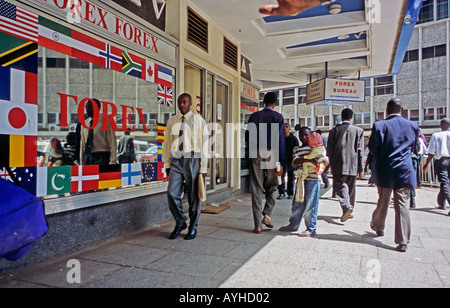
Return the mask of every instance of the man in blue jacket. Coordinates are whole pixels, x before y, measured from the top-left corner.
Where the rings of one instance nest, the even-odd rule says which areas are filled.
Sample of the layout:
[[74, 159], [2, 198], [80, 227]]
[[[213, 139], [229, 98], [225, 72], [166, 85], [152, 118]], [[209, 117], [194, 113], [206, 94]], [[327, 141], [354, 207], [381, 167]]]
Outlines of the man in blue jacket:
[[377, 163], [375, 167], [375, 182], [378, 188], [379, 197], [377, 207], [372, 216], [371, 227], [380, 237], [384, 235], [385, 222], [387, 215], [392, 192], [394, 196], [395, 224], [395, 243], [398, 245], [396, 250], [405, 252], [409, 243], [411, 232], [411, 225], [409, 209], [409, 201], [411, 188], [416, 186], [417, 182], [413, 166], [411, 154], [415, 150], [416, 142], [418, 135], [418, 124], [402, 118], [401, 113], [403, 109], [401, 100], [398, 98], [393, 98], [388, 102], [386, 111], [388, 115], [387, 119], [374, 123], [368, 146], [371, 153], [375, 156]]

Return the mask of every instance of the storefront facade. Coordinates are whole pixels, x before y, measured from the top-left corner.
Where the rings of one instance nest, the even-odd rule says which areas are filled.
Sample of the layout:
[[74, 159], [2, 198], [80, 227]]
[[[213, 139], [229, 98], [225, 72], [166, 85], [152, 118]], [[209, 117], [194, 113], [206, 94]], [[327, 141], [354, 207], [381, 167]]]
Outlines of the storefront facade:
[[[131, 1], [75, 1], [49, 0], [1, 1], [0, 32], [2, 65], [0, 69], [0, 89], [2, 105], [0, 124], [0, 166], [4, 179], [10, 179], [5, 167], [10, 167], [25, 189], [44, 200], [50, 231], [23, 260], [13, 265], [0, 263], [0, 267], [20, 266], [20, 262], [33, 263], [137, 230], [171, 217], [166, 205], [167, 177], [161, 155], [165, 123], [176, 111], [178, 41], [165, 33], [166, 6], [156, 4], [149, 8], [152, 14], [139, 15], [140, 9]], [[110, 164], [85, 165], [76, 150], [74, 139], [78, 131], [87, 132], [98, 125], [108, 138], [94, 140], [92, 153], [99, 142], [108, 147]], [[119, 164], [116, 156], [119, 140], [127, 132], [134, 138], [135, 161]], [[92, 123], [86, 120], [86, 107], [90, 103], [95, 106]]]
[[[204, 116], [210, 130], [210, 158], [208, 166], [207, 187], [208, 203], [219, 202], [247, 190], [245, 177], [241, 178], [241, 98], [242, 94], [240, 52], [240, 44], [188, 1], [134, 1], [122, 0], [104, 1], [70, 0], [2, 1], [2, 21], [0, 28], [3, 61], [1, 68], [0, 100], [10, 105], [1, 112], [7, 116], [0, 119], [0, 140], [1, 144], [0, 167], [6, 179], [10, 179], [4, 167], [10, 167], [25, 188], [45, 201], [45, 210], [50, 229], [47, 235], [37, 243], [31, 252], [14, 264], [1, 260], [0, 267], [6, 270], [41, 261], [138, 230], [171, 218], [167, 203], [167, 177], [162, 159], [165, 124], [170, 117], [178, 112], [176, 102], [180, 93], [189, 92], [194, 100], [192, 111]], [[105, 164], [86, 165], [78, 152], [70, 163], [65, 160], [66, 150], [72, 147], [72, 138], [97, 126], [107, 135], [100, 141], [108, 146], [110, 162]], [[136, 162], [119, 164], [116, 155], [120, 138], [129, 132], [134, 141]], [[94, 105], [92, 121], [87, 120], [86, 105]], [[195, 33], [204, 29], [194, 29], [199, 21], [206, 25], [206, 32]]]

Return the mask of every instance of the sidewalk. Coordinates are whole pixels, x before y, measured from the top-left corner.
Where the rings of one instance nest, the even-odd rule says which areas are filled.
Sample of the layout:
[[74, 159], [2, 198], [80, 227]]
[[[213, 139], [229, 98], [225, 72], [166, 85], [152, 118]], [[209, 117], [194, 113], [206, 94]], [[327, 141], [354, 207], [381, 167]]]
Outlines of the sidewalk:
[[[436, 208], [437, 189], [425, 187], [417, 191], [417, 208], [411, 211], [413, 230], [412, 240], [406, 253], [396, 252], [394, 240], [394, 210], [390, 208], [384, 237], [377, 237], [369, 226], [372, 212], [376, 206], [377, 192], [375, 187], [367, 187], [367, 181], [357, 181], [357, 202], [353, 219], [344, 223], [340, 222], [341, 210], [337, 200], [331, 198], [331, 189], [324, 193], [319, 204], [318, 235], [312, 238], [301, 238], [294, 234], [278, 232], [278, 228], [287, 223], [290, 215], [291, 200], [278, 201], [272, 217], [275, 227], [272, 231], [264, 227], [260, 235], [252, 234], [253, 222], [251, 207], [251, 194], [246, 194], [226, 201], [232, 208], [219, 214], [202, 214], [197, 238], [191, 241], [184, 241], [185, 230], [174, 242], [167, 239], [173, 229], [174, 223], [170, 221], [50, 261], [0, 276], [0, 287], [130, 287], [134, 288], [149, 287], [180, 287], [203, 288], [234, 287], [296, 288], [301, 287], [366, 287], [370, 288], [405, 287], [450, 287], [450, 218], [445, 211]], [[66, 265], [70, 259], [77, 259], [81, 265], [81, 283], [69, 284], [66, 279], [71, 268]], [[302, 221], [301, 231], [305, 228]]]

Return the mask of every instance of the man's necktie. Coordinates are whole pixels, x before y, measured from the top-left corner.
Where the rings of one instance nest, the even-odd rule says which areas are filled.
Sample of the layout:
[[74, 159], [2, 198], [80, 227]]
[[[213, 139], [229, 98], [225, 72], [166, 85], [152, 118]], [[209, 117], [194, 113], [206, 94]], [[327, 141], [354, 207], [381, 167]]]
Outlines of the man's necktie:
[[184, 152], [184, 138], [185, 140], [184, 132], [186, 123], [185, 122], [185, 118], [186, 117], [182, 116], [182, 120], [179, 133], [179, 144], [178, 148], [179, 152]]

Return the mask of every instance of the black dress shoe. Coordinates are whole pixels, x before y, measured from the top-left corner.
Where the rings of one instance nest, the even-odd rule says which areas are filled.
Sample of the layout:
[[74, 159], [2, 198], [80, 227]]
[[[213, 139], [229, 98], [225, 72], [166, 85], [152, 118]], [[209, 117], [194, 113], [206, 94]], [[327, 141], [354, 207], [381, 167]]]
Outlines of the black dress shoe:
[[173, 240], [173, 239], [177, 238], [180, 233], [187, 228], [187, 224], [185, 223], [181, 226], [183, 227], [178, 227], [176, 226], [174, 230], [169, 237], [169, 239]]
[[193, 230], [189, 230], [188, 234], [186, 235], [184, 239], [187, 240], [191, 240], [195, 238], [197, 234], [197, 230], [195, 229]]

